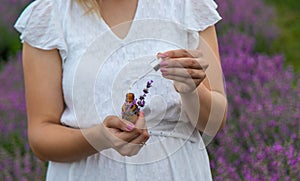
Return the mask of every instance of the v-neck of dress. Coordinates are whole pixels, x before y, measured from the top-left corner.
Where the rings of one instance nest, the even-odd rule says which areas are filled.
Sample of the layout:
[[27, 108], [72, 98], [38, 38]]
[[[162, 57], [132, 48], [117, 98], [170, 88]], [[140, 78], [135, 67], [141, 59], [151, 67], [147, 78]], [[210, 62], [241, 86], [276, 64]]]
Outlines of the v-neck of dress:
[[122, 38], [115, 33], [112, 29], [114, 29], [114, 27], [118, 26], [118, 25], [111, 27], [110, 27], [102, 17], [100, 19], [101, 21], [107, 29], [116, 39], [120, 41], [124, 41], [130, 36], [131, 32], [134, 27], [134, 22], [137, 18], [137, 16], [139, 12], [140, 0], [138, 0], [137, 3], [135, 12], [132, 20], [125, 22], [122, 23], [127, 23], [131, 22], [131, 23], [126, 35]]

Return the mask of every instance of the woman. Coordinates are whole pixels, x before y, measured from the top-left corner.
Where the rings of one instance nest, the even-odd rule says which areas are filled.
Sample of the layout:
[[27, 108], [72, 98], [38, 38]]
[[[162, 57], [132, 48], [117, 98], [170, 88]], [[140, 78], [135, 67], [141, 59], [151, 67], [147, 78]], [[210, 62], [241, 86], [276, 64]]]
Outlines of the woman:
[[[199, 132], [212, 137], [225, 124], [226, 101], [218, 52], [218, 46], [214, 24], [221, 19], [216, 10], [216, 4], [211, 0], [189, 0], [181, 1], [165, 0], [161, 1], [133, 0], [58, 0], [36, 0], [26, 8], [16, 23], [15, 28], [20, 32], [23, 45], [23, 60], [28, 120], [28, 136], [31, 147], [36, 156], [42, 160], [49, 161], [47, 180], [189, 180], [212, 180], [207, 152]], [[154, 81], [146, 102], [146, 107], [141, 111], [135, 124], [120, 118], [120, 110], [127, 91], [139, 92], [149, 78]], [[159, 71], [144, 75], [155, 56], [161, 59]]]

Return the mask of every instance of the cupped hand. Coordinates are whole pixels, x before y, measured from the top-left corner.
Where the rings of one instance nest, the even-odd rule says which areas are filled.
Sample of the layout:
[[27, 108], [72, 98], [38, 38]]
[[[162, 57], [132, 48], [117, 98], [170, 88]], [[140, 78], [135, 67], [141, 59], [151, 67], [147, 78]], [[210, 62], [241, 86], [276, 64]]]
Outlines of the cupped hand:
[[149, 138], [150, 137], [148, 131], [146, 127], [145, 120], [143, 112], [140, 112], [139, 115], [138, 120], [137, 120], [135, 125], [127, 120], [121, 119], [119, 117], [115, 116], [109, 116], [103, 121], [103, 125], [106, 131], [105, 135], [107, 140], [109, 140], [109, 146], [119, 152], [121, 155], [126, 156], [132, 156], [137, 154]]
[[174, 81], [174, 86], [177, 92], [182, 93], [189, 93], [194, 91], [202, 82], [205, 79], [206, 75], [205, 71], [208, 67], [208, 62], [203, 57], [203, 55], [200, 50], [190, 50], [181, 49], [177, 50], [173, 50], [162, 53], [158, 53], [158, 57], [164, 59], [160, 64], [160, 70], [164, 78], [166, 78]]

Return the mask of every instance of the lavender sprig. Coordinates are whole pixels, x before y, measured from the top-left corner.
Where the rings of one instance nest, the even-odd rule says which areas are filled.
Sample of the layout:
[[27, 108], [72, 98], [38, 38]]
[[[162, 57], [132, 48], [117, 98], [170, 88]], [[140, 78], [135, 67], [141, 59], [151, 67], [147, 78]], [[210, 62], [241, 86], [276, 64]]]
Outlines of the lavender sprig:
[[143, 89], [143, 92], [144, 94], [140, 96], [138, 102], [137, 100], [137, 105], [140, 107], [144, 107], [145, 105], [145, 98], [149, 92], [149, 88], [152, 87], [153, 80], [149, 80], [151, 81], [148, 81], [145, 89]]

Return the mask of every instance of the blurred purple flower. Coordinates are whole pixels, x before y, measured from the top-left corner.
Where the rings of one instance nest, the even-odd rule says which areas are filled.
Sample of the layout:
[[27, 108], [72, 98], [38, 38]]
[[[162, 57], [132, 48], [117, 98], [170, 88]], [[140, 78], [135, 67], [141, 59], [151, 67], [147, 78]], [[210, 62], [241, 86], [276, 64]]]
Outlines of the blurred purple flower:
[[25, 99], [24, 92], [23, 73], [22, 68], [21, 57], [19, 53], [16, 57], [11, 58], [3, 68], [0, 73], [0, 80], [1, 84], [0, 89], [0, 138], [0, 161], [1, 159], [0, 168], [0, 178], [7, 180], [43, 180], [45, 167], [44, 163], [40, 161], [34, 156], [29, 148], [29, 145], [27, 139], [27, 128]]

